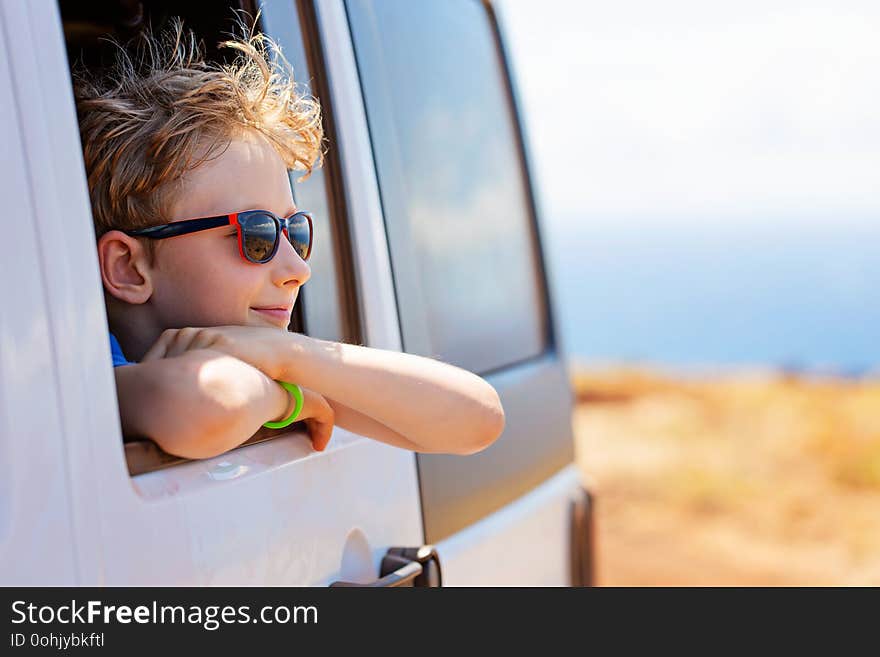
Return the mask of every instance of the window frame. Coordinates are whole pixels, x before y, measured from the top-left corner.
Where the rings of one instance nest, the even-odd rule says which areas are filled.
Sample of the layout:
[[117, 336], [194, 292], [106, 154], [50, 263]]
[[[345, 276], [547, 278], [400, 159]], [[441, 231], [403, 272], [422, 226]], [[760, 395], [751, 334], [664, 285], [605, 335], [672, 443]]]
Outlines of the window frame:
[[[326, 149], [324, 166], [312, 174], [308, 180], [294, 184], [299, 172], [290, 172], [292, 188], [295, 198], [305, 185], [317, 185], [320, 189], [315, 191], [324, 197], [328, 215], [319, 219], [329, 223], [334, 263], [335, 295], [336, 311], [341, 325], [335, 335], [314, 335], [310, 330], [310, 287], [303, 286], [298, 307], [301, 332], [312, 337], [350, 343], [361, 343], [363, 338], [360, 306], [356, 290], [348, 210], [341, 175], [340, 153], [333, 146], [336, 142], [336, 129], [327, 75], [315, 10], [311, 3], [304, 0], [295, 0], [293, 13], [288, 9], [275, 11], [278, 3], [261, 2], [260, 28], [278, 43], [293, 68], [296, 81], [318, 100], [322, 109]], [[292, 18], [295, 23], [283, 24], [283, 20]], [[306, 73], [304, 82], [301, 76], [302, 70]]]
[[312, 92], [321, 104], [324, 123], [325, 137], [330, 146], [325, 155], [325, 191], [328, 201], [329, 213], [332, 217], [337, 258], [337, 270], [342, 281], [337, 290], [341, 313], [347, 331], [341, 337], [342, 342], [362, 344], [363, 337], [361, 303], [357, 295], [350, 225], [350, 216], [341, 175], [342, 169], [339, 150], [332, 146], [338, 142], [334, 110], [330, 90], [326, 63], [323, 54], [317, 15], [313, 4], [304, 0], [297, 0], [297, 6], [310, 77], [315, 87]]
[[[352, 260], [344, 195], [340, 194], [339, 165], [338, 158], [331, 150], [325, 159], [323, 178], [315, 192], [325, 197], [330, 215], [323, 220], [330, 222], [336, 293], [340, 323], [338, 335], [328, 336], [344, 342], [361, 343], [359, 304], [354, 290]], [[326, 76], [321, 55], [316, 26], [306, 2], [297, 0], [295, 5], [283, 18], [295, 20], [284, 32], [299, 36], [299, 44], [294, 43], [291, 37], [277, 40], [285, 54], [296, 53], [293, 59], [294, 71], [305, 70], [318, 88], [312, 93], [320, 99], [329, 97], [320, 81]], [[149, 437], [122, 441], [129, 476], [135, 476], [190, 462], [193, 460], [166, 453]], [[307, 434], [304, 422], [297, 422], [283, 429], [260, 428], [255, 434], [228, 452], [294, 433]], [[290, 329], [308, 335], [308, 289], [304, 286], [294, 310]], [[322, 113], [325, 123], [325, 133], [332, 141], [333, 129], [331, 108], [322, 102]], [[237, 5], [251, 21], [256, 15], [254, 0], [240, 0]], [[295, 180], [301, 173], [290, 171], [291, 189], [296, 197]], [[265, 12], [261, 14], [256, 26], [259, 31], [265, 32]], [[228, 3], [210, 10], [218, 14], [232, 8]], [[205, 39], [205, 34], [197, 34], [199, 38]], [[317, 176], [312, 176], [313, 185]], [[277, 18], [282, 19], [280, 11]]]

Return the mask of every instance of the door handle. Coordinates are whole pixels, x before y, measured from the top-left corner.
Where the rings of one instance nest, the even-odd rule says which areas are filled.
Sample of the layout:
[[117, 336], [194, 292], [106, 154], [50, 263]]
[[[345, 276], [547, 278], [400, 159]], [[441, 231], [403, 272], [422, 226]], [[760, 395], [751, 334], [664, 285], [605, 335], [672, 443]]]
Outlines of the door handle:
[[441, 587], [442, 579], [439, 557], [435, 548], [429, 544], [416, 548], [394, 547], [388, 550], [382, 561], [380, 573], [380, 578], [366, 584], [344, 581], [338, 581], [331, 583], [329, 587]]
[[596, 553], [595, 548], [595, 499], [593, 493], [586, 488], [581, 487], [570, 503], [570, 523], [571, 585], [575, 587], [590, 587], [595, 586]]

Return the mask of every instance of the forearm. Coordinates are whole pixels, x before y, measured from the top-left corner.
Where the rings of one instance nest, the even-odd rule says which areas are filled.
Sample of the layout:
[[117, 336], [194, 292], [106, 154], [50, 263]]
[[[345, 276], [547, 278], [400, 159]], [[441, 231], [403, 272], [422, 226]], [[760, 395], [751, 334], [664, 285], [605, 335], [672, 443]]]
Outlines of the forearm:
[[499, 436], [504, 427], [504, 414], [496, 390], [483, 379], [458, 367], [415, 355], [319, 340], [291, 333], [290, 351], [282, 356], [282, 376], [308, 387], [374, 420], [416, 446], [416, 451], [470, 454], [485, 448]]
[[335, 400], [326, 398], [334, 412], [336, 425], [352, 432], [396, 447], [418, 452], [427, 452], [425, 448], [393, 430], [373, 418], [351, 408]]
[[198, 350], [176, 357], [116, 368], [117, 389], [124, 435], [150, 437], [166, 452], [188, 458], [206, 458], [223, 453], [247, 440], [264, 422], [282, 415], [288, 403], [287, 393], [260, 371], [231, 356], [206, 350]]
[[[162, 359], [189, 351], [214, 350], [229, 354], [260, 369], [269, 378], [300, 384], [317, 395], [315, 423], [319, 429], [332, 428], [333, 413], [326, 400], [331, 399], [378, 423], [371, 428], [381, 434], [383, 425], [394, 434], [388, 442], [407, 440], [415, 451], [468, 454], [487, 448], [501, 433], [504, 426], [504, 413], [496, 391], [487, 381], [465, 370], [435, 360], [397, 352], [319, 340], [298, 334], [260, 327], [226, 326], [222, 327], [166, 329], [142, 360]], [[329, 436], [325, 430], [319, 442], [324, 445]]]

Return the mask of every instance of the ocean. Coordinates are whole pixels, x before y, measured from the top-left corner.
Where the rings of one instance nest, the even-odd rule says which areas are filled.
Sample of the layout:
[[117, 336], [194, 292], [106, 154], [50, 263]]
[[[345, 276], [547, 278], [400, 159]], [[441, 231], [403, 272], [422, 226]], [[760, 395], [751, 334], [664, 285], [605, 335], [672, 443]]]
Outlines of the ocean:
[[637, 217], [599, 220], [585, 216], [557, 218], [546, 223], [544, 235], [556, 311], [567, 356], [588, 364], [640, 364], [674, 368], [727, 367], [768, 367], [860, 376], [880, 366], [880, 298], [880, 223], [868, 218], [834, 220], [830, 217], [800, 221], [790, 217], [765, 221], [709, 218], [703, 221], [641, 220]]

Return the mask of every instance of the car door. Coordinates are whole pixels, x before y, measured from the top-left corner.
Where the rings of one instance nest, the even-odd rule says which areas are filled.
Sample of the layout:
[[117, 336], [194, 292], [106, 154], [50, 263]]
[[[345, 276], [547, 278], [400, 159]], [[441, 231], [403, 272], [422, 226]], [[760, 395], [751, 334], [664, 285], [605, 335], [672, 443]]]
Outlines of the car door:
[[[337, 428], [326, 452], [315, 453], [301, 430], [245, 446], [209, 460], [163, 463], [148, 471], [130, 470], [122, 440], [90, 209], [65, 46], [76, 35], [87, 35], [76, 3], [2, 1], [4, 64], [10, 68], [23, 148], [11, 154], [27, 182], [14, 191], [31, 210], [18, 219], [34, 234], [44, 286], [45, 306], [28, 317], [50, 326], [41, 355], [56, 377], [41, 400], [41, 443], [26, 455], [39, 460], [57, 442], [64, 471], [28, 481], [16, 477], [3, 504], [15, 503], [14, 514], [32, 514], [31, 522], [12, 526], [16, 545], [25, 546], [42, 538], [34, 528], [56, 516], [30, 502], [32, 491], [66, 488], [67, 514], [75, 538], [64, 557], [73, 560], [76, 583], [118, 585], [325, 585], [340, 580], [366, 583], [376, 579], [389, 546], [420, 546], [423, 537], [414, 454]], [[330, 160], [326, 172], [295, 192], [300, 203], [324, 208], [317, 234], [326, 244], [315, 254], [312, 281], [323, 280], [304, 292], [304, 331], [361, 341], [370, 346], [394, 349], [400, 346], [390, 273], [368, 208], [343, 208], [332, 197], [349, 189], [337, 161]], [[321, 73], [304, 68], [321, 62], [303, 55], [319, 51], [293, 2], [266, 2], [265, 25], [282, 39], [288, 54], [299, 48], [300, 77], [305, 81]], [[23, 581], [44, 581], [42, 552], [14, 554]], [[190, 23], [199, 24], [206, 10], [202, 3], [178, 3], [176, 8]], [[333, 124], [363, 121], [356, 108], [342, 105], [331, 110]], [[34, 409], [14, 410], [3, 431], [5, 450], [16, 438], [8, 427], [21, 426], [21, 414]], [[334, 237], [342, 223], [361, 226], [354, 234], [354, 250]], [[216, 2], [209, 11], [230, 14], [228, 5]], [[23, 347], [21, 331], [13, 331], [14, 349]], [[53, 567], [70, 572], [61, 560]], [[14, 400], [4, 396], [7, 411]]]

